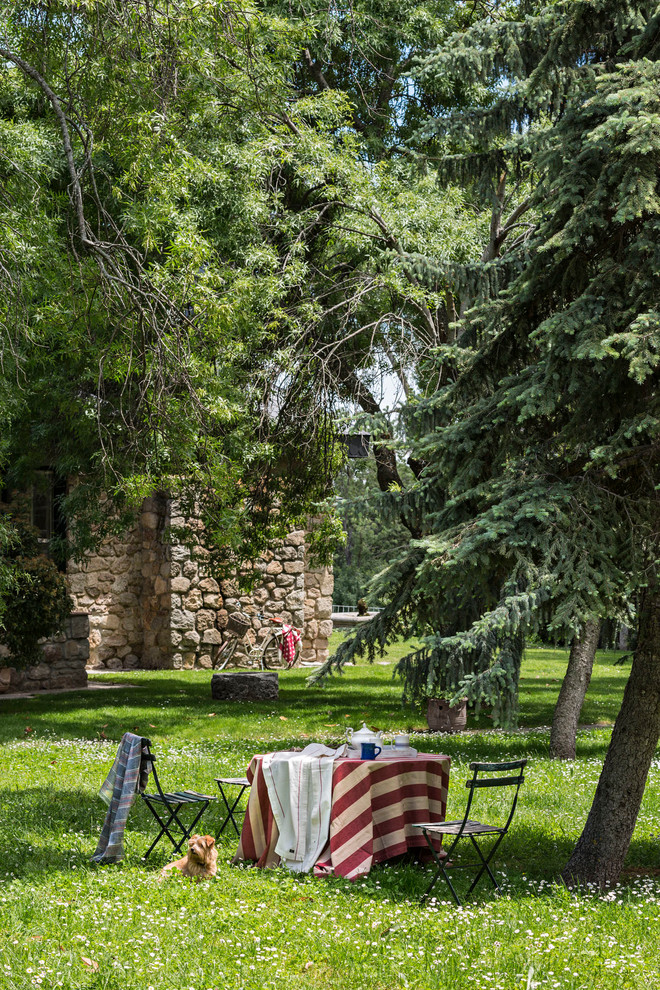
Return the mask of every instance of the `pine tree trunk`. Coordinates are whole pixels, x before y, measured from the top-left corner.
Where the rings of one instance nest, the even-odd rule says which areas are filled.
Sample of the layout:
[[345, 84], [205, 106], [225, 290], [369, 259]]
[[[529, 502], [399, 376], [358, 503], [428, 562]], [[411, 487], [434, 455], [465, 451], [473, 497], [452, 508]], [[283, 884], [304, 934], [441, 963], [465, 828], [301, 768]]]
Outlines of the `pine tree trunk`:
[[621, 708], [616, 721], [592, 806], [582, 834], [562, 875], [566, 884], [589, 883], [605, 886], [618, 880], [634, 829], [642, 799], [649, 770], [660, 734], [660, 582], [656, 579], [655, 585], [645, 590], [641, 597], [639, 617], [639, 639]]
[[572, 642], [568, 664], [554, 712], [550, 740], [550, 757], [560, 759], [576, 759], [576, 739], [579, 717], [590, 680], [600, 632], [600, 620], [589, 620]]

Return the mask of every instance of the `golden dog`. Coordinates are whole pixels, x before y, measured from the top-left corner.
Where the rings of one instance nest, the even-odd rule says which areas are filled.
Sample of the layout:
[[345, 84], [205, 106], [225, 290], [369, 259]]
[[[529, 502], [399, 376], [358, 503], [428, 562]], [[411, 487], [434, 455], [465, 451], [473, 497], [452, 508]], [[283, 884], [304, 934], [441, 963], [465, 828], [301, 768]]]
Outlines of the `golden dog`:
[[193, 878], [199, 881], [205, 878], [214, 876], [217, 871], [217, 859], [218, 853], [215, 847], [215, 839], [209, 835], [204, 836], [194, 835], [188, 841], [189, 850], [186, 856], [165, 866], [162, 871], [163, 875], [176, 868], [185, 876]]

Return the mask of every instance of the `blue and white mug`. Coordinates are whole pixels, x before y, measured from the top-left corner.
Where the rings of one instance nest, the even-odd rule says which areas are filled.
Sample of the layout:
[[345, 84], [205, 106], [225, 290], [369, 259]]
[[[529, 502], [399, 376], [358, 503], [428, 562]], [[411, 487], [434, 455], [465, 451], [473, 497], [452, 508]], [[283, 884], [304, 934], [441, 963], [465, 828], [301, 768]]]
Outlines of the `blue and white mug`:
[[363, 742], [361, 745], [361, 760], [374, 760], [382, 752], [382, 748], [375, 743], [369, 743]]

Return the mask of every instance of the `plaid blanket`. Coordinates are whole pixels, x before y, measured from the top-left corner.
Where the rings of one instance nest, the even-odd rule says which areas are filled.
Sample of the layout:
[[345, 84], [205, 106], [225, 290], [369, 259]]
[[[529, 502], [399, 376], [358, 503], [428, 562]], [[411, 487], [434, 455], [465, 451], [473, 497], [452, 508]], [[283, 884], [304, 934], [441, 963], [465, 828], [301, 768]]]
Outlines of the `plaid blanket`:
[[99, 794], [108, 807], [100, 838], [96, 849], [91, 859], [96, 862], [117, 862], [124, 857], [123, 835], [129, 811], [137, 791], [145, 789], [150, 765], [142, 763], [142, 737], [131, 733], [124, 733], [114, 763], [101, 787]]

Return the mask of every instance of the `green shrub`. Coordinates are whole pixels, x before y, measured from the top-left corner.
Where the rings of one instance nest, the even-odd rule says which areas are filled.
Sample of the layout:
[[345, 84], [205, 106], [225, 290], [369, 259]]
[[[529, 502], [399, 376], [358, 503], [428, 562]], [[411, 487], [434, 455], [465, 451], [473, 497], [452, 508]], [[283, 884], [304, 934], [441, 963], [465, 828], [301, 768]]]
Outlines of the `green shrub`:
[[49, 558], [38, 552], [39, 547], [36, 531], [21, 520], [11, 520], [11, 537], [2, 546], [2, 571], [6, 579], [3, 583], [4, 596], [0, 622], [0, 640], [10, 651], [10, 657], [0, 657], [0, 666], [24, 667], [39, 662], [41, 657], [40, 640], [58, 633], [73, 607], [73, 603], [67, 592], [64, 576]]

